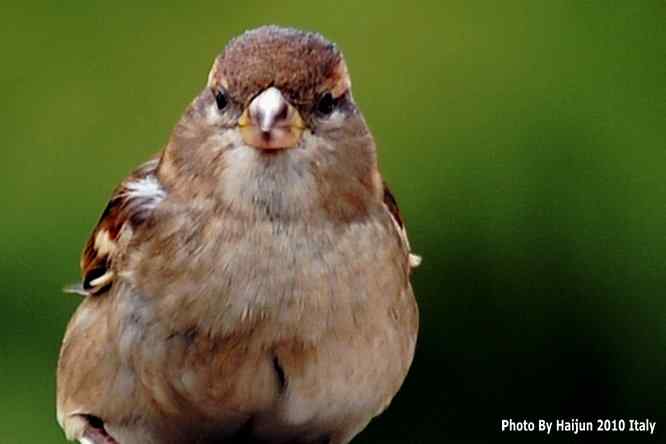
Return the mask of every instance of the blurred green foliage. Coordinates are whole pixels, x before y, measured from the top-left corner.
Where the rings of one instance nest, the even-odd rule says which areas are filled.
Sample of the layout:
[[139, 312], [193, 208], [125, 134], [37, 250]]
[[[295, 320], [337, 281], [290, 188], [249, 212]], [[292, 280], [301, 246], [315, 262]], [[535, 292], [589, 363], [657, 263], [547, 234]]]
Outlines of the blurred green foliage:
[[[60, 339], [78, 298], [60, 294], [61, 286], [78, 278], [78, 255], [112, 188], [127, 172], [160, 148], [185, 105], [203, 87], [211, 61], [230, 37], [261, 24], [274, 23], [323, 32], [345, 51], [354, 82], [354, 94], [378, 140], [383, 171], [395, 191], [407, 220], [414, 249], [425, 257], [413, 280], [422, 313], [422, 330], [413, 371], [390, 409], [355, 441], [359, 443], [534, 442], [539, 436], [498, 434], [500, 418], [649, 417], [666, 428], [666, 179], [666, 1], [538, 1], [323, 2], [162, 2], [138, 6], [133, 2], [20, 2], [1, 5], [0, 49], [2, 54], [0, 116], [3, 141], [0, 181], [0, 276], [4, 294], [0, 303], [0, 443], [64, 442], [54, 418], [54, 375]], [[637, 442], [638, 436], [626, 435], [586, 435], [585, 442]], [[552, 442], [568, 442], [571, 437], [559, 435]]]

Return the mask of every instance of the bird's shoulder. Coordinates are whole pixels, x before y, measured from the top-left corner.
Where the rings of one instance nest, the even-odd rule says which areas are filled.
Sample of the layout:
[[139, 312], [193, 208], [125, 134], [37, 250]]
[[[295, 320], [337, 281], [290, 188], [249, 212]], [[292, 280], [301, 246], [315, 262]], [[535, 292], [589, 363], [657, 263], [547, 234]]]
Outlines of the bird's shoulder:
[[80, 265], [82, 274], [81, 284], [71, 291], [85, 295], [97, 295], [105, 293], [111, 286], [115, 277], [113, 264], [136, 231], [149, 220], [154, 211], [166, 196], [166, 192], [157, 175], [157, 170], [159, 163], [159, 158], [155, 157], [137, 168], [115, 189], [98, 222], [91, 234], [82, 253]]
[[383, 205], [388, 212], [392, 220], [400, 238], [401, 242], [409, 255], [409, 265], [411, 269], [419, 266], [422, 260], [420, 256], [412, 254], [410, 245], [407, 233], [407, 229], [399, 208], [398, 203], [394, 195], [391, 191], [386, 181], [382, 181], [383, 191]]

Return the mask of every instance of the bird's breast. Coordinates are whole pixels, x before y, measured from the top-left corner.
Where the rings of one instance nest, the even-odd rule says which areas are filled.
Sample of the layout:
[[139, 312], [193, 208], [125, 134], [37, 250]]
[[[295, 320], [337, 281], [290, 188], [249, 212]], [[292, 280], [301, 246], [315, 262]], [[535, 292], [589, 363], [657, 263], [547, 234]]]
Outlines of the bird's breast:
[[270, 435], [285, 424], [334, 423], [348, 417], [350, 421], [368, 420], [382, 409], [396, 392], [412, 360], [418, 314], [408, 281], [407, 257], [389, 221], [378, 218], [363, 220], [343, 227], [297, 221], [286, 224], [268, 220], [252, 222], [226, 218], [214, 218], [203, 225], [193, 221], [169, 222], [157, 232], [166, 233], [162, 239], [144, 239], [142, 248], [126, 259], [126, 267], [134, 272], [124, 273], [127, 289], [116, 304], [115, 324], [122, 333], [118, 339], [120, 358], [134, 366], [142, 386], [151, 387], [151, 397], [174, 415], [186, 399], [206, 414], [217, 412], [228, 421], [230, 412], [238, 413], [238, 425], [246, 415], [266, 416], [259, 422]]
[[275, 324], [270, 340], [297, 334], [305, 340], [315, 340], [330, 329], [355, 331], [359, 317], [376, 305], [385, 304], [409, 285], [406, 254], [387, 217], [369, 217], [342, 225], [319, 220], [250, 220], [226, 216], [197, 218], [190, 215], [186, 218], [173, 217], [162, 222], [164, 226], [152, 231], [163, 234], [158, 237], [140, 240], [140, 246], [127, 259], [124, 267], [132, 272], [121, 272], [156, 311], [156, 316], [177, 330], [197, 327], [211, 336], [224, 336], [257, 323], [269, 321]]

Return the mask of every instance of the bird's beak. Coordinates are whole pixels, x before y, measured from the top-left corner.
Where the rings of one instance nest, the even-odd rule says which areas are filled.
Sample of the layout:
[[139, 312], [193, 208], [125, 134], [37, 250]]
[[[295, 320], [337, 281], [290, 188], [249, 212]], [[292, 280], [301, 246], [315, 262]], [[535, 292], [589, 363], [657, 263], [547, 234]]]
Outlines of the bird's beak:
[[300, 141], [304, 126], [303, 121], [299, 113], [284, 97], [278, 88], [270, 87], [265, 90], [255, 97], [240, 117], [239, 124], [241, 135], [246, 144], [261, 149], [283, 149], [295, 147]]

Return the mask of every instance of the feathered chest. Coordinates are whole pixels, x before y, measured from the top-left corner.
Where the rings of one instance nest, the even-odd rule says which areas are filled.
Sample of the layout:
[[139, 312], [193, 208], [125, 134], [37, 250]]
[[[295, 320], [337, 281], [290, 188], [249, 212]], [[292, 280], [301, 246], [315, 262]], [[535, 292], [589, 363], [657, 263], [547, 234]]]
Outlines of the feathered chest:
[[156, 307], [156, 313], [166, 313], [173, 329], [185, 328], [194, 323], [214, 334], [224, 334], [235, 331], [242, 325], [268, 319], [279, 321], [282, 334], [317, 335], [330, 324], [340, 325], [338, 318], [354, 319], [370, 306], [377, 305], [385, 295], [398, 295], [408, 284], [407, 255], [389, 218], [380, 208], [367, 217], [344, 224], [309, 218], [282, 220], [259, 214], [236, 214], [228, 209], [210, 207], [205, 209], [191, 205], [183, 207], [165, 205], [157, 212], [150, 230], [135, 233], [129, 254], [119, 265], [118, 272], [145, 302]]

